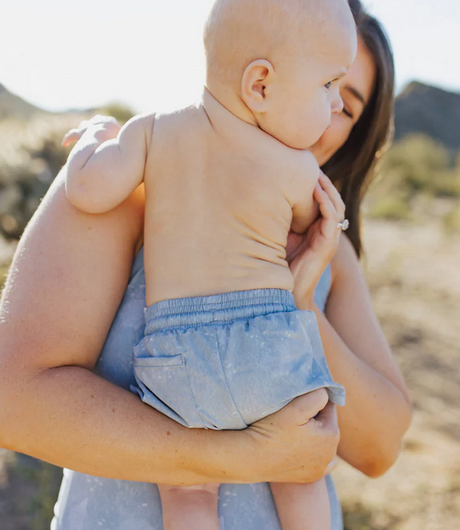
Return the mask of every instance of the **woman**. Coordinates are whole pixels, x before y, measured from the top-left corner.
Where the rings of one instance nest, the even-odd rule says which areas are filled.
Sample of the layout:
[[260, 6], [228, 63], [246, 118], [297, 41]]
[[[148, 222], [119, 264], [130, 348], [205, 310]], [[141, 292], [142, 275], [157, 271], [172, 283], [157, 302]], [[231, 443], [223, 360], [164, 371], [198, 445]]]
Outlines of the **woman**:
[[[155, 412], [126, 390], [133, 379], [131, 349], [142, 333], [144, 296], [141, 244], [143, 212], [142, 189], [116, 210], [104, 216], [88, 216], [72, 209], [65, 199], [62, 176], [57, 179], [21, 240], [3, 297], [0, 324], [0, 445], [79, 471], [65, 473], [53, 525], [54, 529], [88, 530], [104, 528], [160, 530], [161, 526], [157, 491], [152, 482], [192, 484], [206, 482], [224, 482], [220, 494], [220, 516], [224, 529], [280, 529], [268, 486], [261, 481], [307, 482], [321, 477], [333, 457], [338, 438], [331, 406], [314, 419], [307, 422], [319, 409], [314, 393], [300, 398], [276, 414], [241, 432], [188, 430]], [[374, 316], [355, 252], [347, 237], [342, 237], [330, 268], [321, 276], [329, 257], [311, 231], [304, 239], [290, 239], [289, 249], [298, 305], [316, 311], [328, 362], [335, 380], [347, 387], [347, 405], [338, 411], [341, 438], [338, 454], [369, 476], [379, 476], [393, 464], [410, 418], [410, 408], [405, 388]], [[358, 57], [343, 85], [344, 113], [338, 116], [315, 148], [315, 154], [335, 180], [349, 206], [348, 215], [356, 229], [350, 233], [356, 248], [360, 249], [356, 215], [359, 211], [359, 198], [376, 153], [383, 146], [391, 113], [392, 64], [386, 41], [372, 19], [363, 14], [359, 2], [352, 2], [362, 40]], [[330, 479], [333, 530], [341, 528], [339, 508]], [[351, 178], [346, 174], [351, 159]], [[326, 314], [321, 313], [327, 299]], [[313, 302], [314, 285], [318, 283]]]

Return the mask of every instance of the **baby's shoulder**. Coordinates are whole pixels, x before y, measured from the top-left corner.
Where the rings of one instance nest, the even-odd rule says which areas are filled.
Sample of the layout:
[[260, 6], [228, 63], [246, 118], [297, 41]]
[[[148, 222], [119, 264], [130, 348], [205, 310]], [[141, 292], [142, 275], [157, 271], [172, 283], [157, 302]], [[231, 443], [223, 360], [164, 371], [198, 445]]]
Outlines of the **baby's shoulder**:
[[156, 131], [164, 131], [175, 132], [178, 134], [186, 134], [193, 130], [196, 130], [197, 125], [203, 120], [202, 113], [196, 106], [191, 106], [170, 112], [161, 113], [157, 113], [155, 119], [155, 127]]
[[294, 152], [292, 158], [292, 170], [294, 174], [300, 178], [305, 179], [318, 178], [319, 170], [319, 166], [317, 160], [311, 152], [307, 150], [293, 150]]
[[295, 191], [298, 192], [298, 186], [311, 188], [311, 185], [315, 186], [318, 179], [320, 169], [316, 159], [310, 151], [306, 150], [297, 150], [288, 148], [280, 155], [280, 161], [284, 169], [283, 173], [287, 176], [289, 181], [293, 186]]
[[145, 130], [150, 132], [154, 125], [156, 114], [154, 113], [145, 113], [143, 114], [139, 114], [134, 116], [123, 126], [122, 131], [128, 129], [133, 130], [137, 129], [139, 131]]
[[173, 112], [163, 113], [158, 113], [155, 118], [155, 122], [153, 130], [153, 145], [156, 153], [163, 152], [163, 156], [168, 156], [179, 157], [181, 153], [188, 157], [192, 153], [199, 153], [203, 148], [203, 143], [205, 136], [205, 121], [196, 106], [191, 106]]

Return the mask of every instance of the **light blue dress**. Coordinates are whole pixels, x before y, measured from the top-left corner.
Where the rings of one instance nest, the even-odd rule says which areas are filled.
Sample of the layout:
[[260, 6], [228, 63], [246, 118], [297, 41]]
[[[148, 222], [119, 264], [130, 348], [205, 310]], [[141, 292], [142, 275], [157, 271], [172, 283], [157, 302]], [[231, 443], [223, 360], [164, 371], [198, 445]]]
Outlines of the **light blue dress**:
[[[58, 500], [55, 507], [55, 516], [51, 525], [52, 530], [163, 530], [160, 499], [156, 485], [95, 477], [65, 469]], [[135, 382], [133, 363], [133, 348], [144, 334], [145, 280], [143, 262], [143, 250], [135, 258], [128, 287], [113, 323], [97, 365], [96, 372], [102, 377], [128, 390]], [[268, 483], [245, 485], [221, 485], [219, 492], [219, 517], [221, 530], [282, 530]], [[331, 530], [343, 530], [343, 525], [339, 501], [331, 478], [327, 477], [331, 509]], [[318, 306], [324, 309], [330, 286], [330, 268], [327, 268], [319, 283], [315, 295]]]

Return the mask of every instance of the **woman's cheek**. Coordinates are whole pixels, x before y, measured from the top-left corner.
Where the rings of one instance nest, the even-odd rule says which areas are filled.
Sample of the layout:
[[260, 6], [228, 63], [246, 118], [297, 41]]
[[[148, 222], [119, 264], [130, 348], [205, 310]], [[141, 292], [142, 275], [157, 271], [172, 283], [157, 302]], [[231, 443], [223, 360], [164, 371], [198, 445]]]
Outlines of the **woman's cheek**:
[[352, 129], [352, 124], [351, 120], [343, 114], [333, 116], [331, 124], [318, 141], [311, 149], [320, 166], [324, 165], [343, 145], [346, 141]]

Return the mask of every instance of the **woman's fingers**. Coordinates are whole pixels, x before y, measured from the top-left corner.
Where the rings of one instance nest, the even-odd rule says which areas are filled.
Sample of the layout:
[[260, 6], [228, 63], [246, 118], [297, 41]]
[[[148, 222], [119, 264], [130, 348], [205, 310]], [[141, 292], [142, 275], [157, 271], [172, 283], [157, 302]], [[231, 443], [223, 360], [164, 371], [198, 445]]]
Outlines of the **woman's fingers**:
[[322, 172], [321, 173], [319, 179], [322, 189], [325, 191], [333, 205], [339, 217], [339, 220], [342, 221], [345, 215], [345, 204], [341, 196], [336, 188], [333, 184], [331, 180]]
[[321, 233], [328, 239], [338, 235], [339, 231], [337, 228], [337, 223], [341, 220], [337, 211], [329, 196], [319, 183], [314, 193], [315, 199], [318, 201], [322, 217], [321, 228]]
[[320, 189], [315, 189], [315, 197], [319, 204], [320, 209], [324, 222], [321, 228], [323, 233], [327, 237], [332, 237], [336, 235], [338, 241], [338, 237], [340, 234], [340, 230], [338, 230], [338, 223], [342, 222], [345, 218], [345, 205], [339, 193], [333, 184], [327, 176], [321, 173], [317, 187]]

